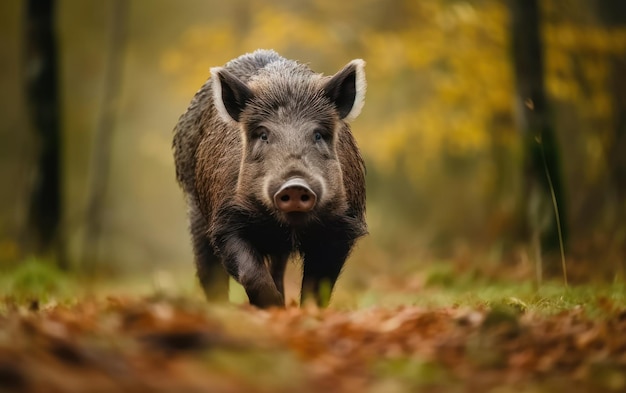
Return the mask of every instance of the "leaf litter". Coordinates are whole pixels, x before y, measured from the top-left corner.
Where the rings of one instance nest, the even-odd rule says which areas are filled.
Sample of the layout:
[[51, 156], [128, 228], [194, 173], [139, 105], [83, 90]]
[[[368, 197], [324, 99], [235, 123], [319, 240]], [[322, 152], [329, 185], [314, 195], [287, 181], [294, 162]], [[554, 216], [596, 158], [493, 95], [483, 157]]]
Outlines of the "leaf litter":
[[70, 304], [14, 304], [6, 300], [0, 315], [0, 392], [99, 392], [122, 391], [145, 392], [293, 392], [343, 392], [446, 391], [472, 392], [557, 391], [580, 392], [595, 391], [620, 392], [626, 390], [626, 311], [603, 303], [604, 315], [590, 317], [581, 306], [552, 315], [529, 311], [516, 300], [489, 307], [428, 307], [404, 306], [392, 308], [374, 307], [355, 310], [319, 309], [312, 307], [260, 310], [247, 306], [211, 305], [189, 299], [112, 297], [100, 300], [86, 299]]

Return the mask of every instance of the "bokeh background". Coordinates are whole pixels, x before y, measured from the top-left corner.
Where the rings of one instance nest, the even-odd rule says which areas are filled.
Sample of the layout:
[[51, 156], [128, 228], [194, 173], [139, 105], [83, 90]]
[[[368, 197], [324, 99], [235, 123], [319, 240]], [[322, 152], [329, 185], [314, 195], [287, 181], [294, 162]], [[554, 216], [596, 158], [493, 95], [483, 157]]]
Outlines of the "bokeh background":
[[[7, 270], [34, 256], [67, 269], [97, 269], [118, 274], [143, 274], [193, 268], [183, 195], [175, 181], [171, 144], [172, 129], [199, 87], [209, 76], [209, 68], [258, 48], [273, 48], [286, 57], [307, 63], [316, 71], [331, 75], [353, 58], [365, 58], [368, 83], [366, 106], [352, 127], [367, 163], [369, 236], [361, 240], [346, 269], [344, 281], [365, 287], [376, 277], [410, 277], [427, 266], [446, 265], [488, 273], [496, 271], [531, 280], [537, 279], [538, 259], [546, 273], [562, 274], [559, 247], [541, 242], [554, 215], [550, 193], [543, 209], [534, 209], [530, 178], [551, 174], [560, 212], [570, 279], [623, 280], [626, 247], [626, 6], [618, 0], [540, 0], [537, 27], [527, 23], [518, 1], [476, 0], [371, 0], [349, 1], [325, 0], [238, 0], [224, 1], [202, 0], [58, 0], [54, 2], [52, 31], [57, 47], [59, 110], [59, 164], [60, 217], [50, 246], [41, 246], [30, 221], [32, 196], [42, 174], [38, 159], [44, 147], [41, 136], [50, 130], [37, 130], [26, 87], [37, 65], [29, 51], [27, 1], [3, 0], [0, 9], [0, 266]], [[515, 35], [532, 38], [534, 26], [539, 30], [541, 92], [546, 104], [535, 114], [543, 119], [543, 131], [529, 134], [524, 111], [534, 110], [533, 97], [523, 97], [525, 76], [516, 66]], [[533, 148], [549, 158], [529, 173]]]

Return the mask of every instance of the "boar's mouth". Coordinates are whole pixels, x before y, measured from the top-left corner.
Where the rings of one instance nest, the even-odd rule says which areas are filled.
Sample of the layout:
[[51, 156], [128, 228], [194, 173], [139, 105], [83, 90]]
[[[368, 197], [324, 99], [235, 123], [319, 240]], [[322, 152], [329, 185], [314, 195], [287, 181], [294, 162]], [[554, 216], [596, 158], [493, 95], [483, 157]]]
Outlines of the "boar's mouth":
[[292, 227], [301, 227], [305, 226], [312, 221], [312, 213], [296, 212], [292, 212], [284, 214], [284, 222]]

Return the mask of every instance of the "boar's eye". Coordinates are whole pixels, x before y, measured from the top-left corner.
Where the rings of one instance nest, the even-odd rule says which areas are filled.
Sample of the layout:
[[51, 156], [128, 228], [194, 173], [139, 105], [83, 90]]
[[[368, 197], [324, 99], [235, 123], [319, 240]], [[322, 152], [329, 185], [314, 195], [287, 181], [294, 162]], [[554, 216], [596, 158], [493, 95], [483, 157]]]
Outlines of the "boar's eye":
[[268, 143], [269, 139], [269, 132], [266, 128], [261, 126], [261, 127], [256, 128], [252, 133], [252, 137], [258, 139], [263, 142]]
[[318, 128], [316, 129], [315, 129], [313, 134], [313, 138], [315, 142], [327, 141], [327, 142], [331, 140], [332, 138], [332, 134], [325, 128]]
[[328, 129], [324, 128], [317, 128], [313, 134], [313, 141], [316, 143], [324, 141], [329, 143], [332, 140], [333, 136], [331, 132]]

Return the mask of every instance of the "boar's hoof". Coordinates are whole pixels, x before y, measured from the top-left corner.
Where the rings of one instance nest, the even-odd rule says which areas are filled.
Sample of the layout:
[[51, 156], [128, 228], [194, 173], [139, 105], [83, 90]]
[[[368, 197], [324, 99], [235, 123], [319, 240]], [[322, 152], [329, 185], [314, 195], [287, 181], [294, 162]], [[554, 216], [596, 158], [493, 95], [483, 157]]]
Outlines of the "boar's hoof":
[[312, 210], [316, 204], [317, 196], [311, 189], [305, 180], [298, 178], [293, 178], [284, 183], [276, 193], [274, 196], [274, 202], [276, 207], [281, 211], [286, 213], [297, 212], [307, 212]]
[[270, 290], [250, 291], [246, 290], [248, 296], [251, 304], [259, 308], [264, 308], [275, 307], [284, 308], [285, 305], [284, 298], [279, 292], [275, 290], [272, 291]]

